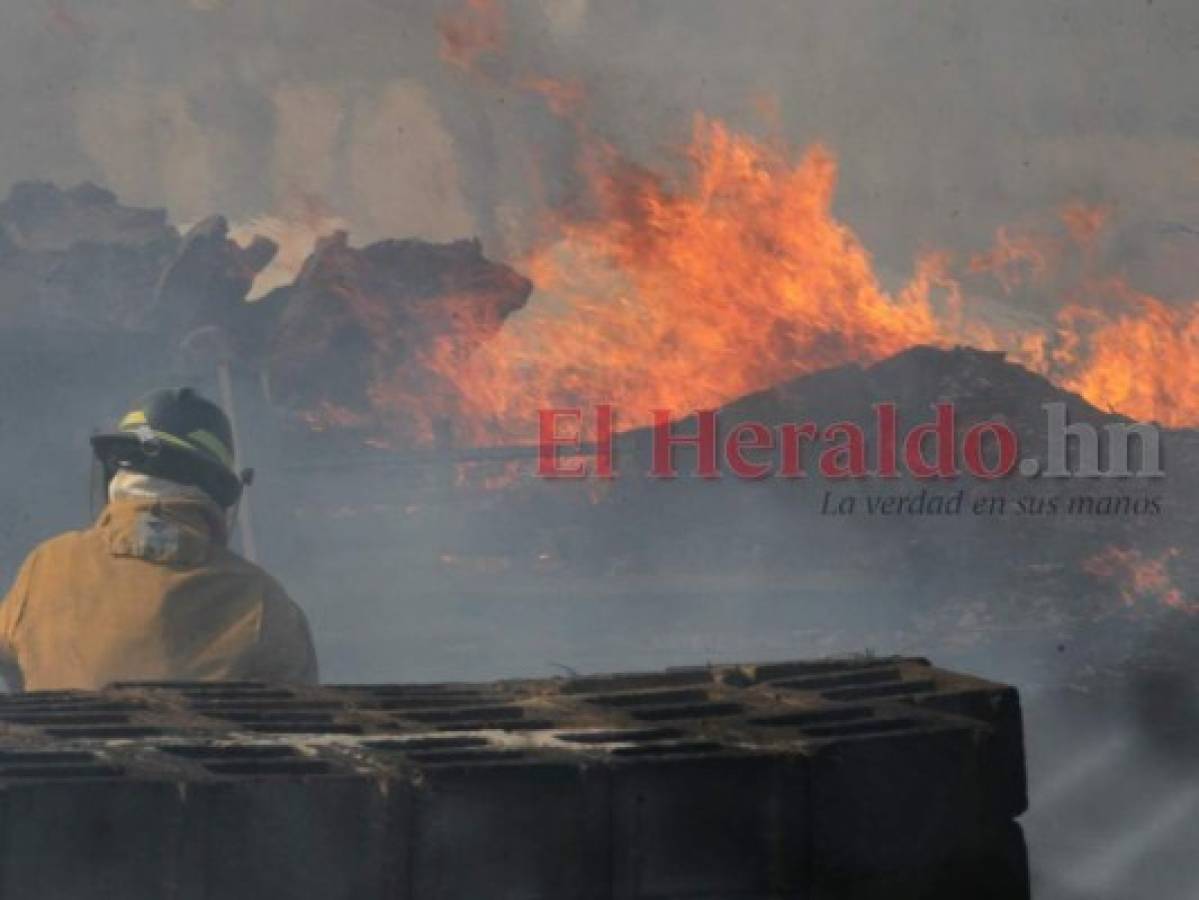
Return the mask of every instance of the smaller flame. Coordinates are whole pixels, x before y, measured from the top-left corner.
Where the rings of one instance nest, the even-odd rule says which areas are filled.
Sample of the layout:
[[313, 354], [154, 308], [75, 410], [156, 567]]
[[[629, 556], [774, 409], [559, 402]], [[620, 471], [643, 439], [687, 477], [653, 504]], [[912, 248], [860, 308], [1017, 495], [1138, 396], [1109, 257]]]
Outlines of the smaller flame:
[[1076, 244], [1085, 249], [1093, 247], [1098, 237], [1107, 227], [1111, 218], [1111, 208], [1105, 205], [1076, 200], [1064, 205], [1059, 211], [1059, 217], [1066, 227]]
[[1051, 365], [1060, 386], [1083, 395], [1094, 404], [1143, 421], [1156, 421], [1169, 428], [1193, 426], [1199, 419], [1199, 369], [1193, 363], [1199, 356], [1199, 300], [1175, 305], [1139, 292], [1117, 277], [1084, 287], [1087, 297], [1062, 309], [1057, 318], [1059, 345], [1051, 352]]
[[338, 430], [343, 429], [362, 429], [370, 426], [374, 423], [372, 418], [344, 407], [325, 401], [320, 401], [315, 407], [299, 413], [300, 420], [304, 422], [307, 427], [314, 431]]
[[1180, 555], [1180, 549], [1172, 547], [1156, 557], [1151, 557], [1136, 549], [1111, 546], [1082, 563], [1083, 571], [1095, 577], [1114, 581], [1126, 606], [1137, 607], [1147, 600], [1157, 602], [1166, 607], [1190, 613], [1199, 612], [1199, 602], [1188, 600], [1175, 583], [1169, 570], [1171, 560]]
[[1057, 250], [1045, 240], [1030, 233], [1020, 233], [1002, 225], [997, 231], [993, 247], [989, 251], [977, 254], [970, 260], [970, 271], [976, 273], [990, 273], [1002, 287], [1005, 293], [1009, 293], [1026, 283], [1041, 280], [1050, 268], [1050, 260]]

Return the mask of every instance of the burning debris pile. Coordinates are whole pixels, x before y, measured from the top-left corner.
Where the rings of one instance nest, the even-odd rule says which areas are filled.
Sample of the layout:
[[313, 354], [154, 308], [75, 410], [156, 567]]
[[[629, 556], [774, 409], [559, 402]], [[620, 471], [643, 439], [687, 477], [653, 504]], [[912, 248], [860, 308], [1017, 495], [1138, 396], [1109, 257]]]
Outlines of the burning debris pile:
[[[683, 446], [674, 453], [679, 479], [651, 478], [651, 433], [642, 429], [616, 435], [614, 480], [548, 481], [535, 477], [531, 459], [498, 491], [476, 481], [440, 494], [413, 495], [414, 468], [344, 467], [337, 477], [336, 499], [363, 509], [391, 500], [399, 526], [390, 527], [381, 508], [370, 531], [399, 538], [416, 565], [422, 552], [442, 560], [444, 572], [616, 579], [712, 580], [736, 574], [736, 592], [783, 592], [814, 584], [861, 585], [897, 598], [894, 608], [913, 618], [893, 627], [911, 630], [909, 647], [982, 639], [1024, 628], [1065, 635], [1104, 621], [1117, 633], [1126, 623], [1189, 615], [1199, 588], [1199, 573], [1177, 548], [1181, 536], [1198, 528], [1199, 484], [1191, 474], [1199, 465], [1199, 435], [1182, 429], [1162, 431], [1164, 478], [1056, 478], [1012, 476], [987, 482], [965, 475], [952, 479], [826, 479], [818, 470], [819, 441], [805, 446], [806, 477], [744, 480], [723, 467], [717, 479], [695, 478], [696, 452]], [[717, 414], [722, 436], [741, 423], [858, 423], [871, 438], [866, 461], [874, 467], [876, 405], [892, 401], [902, 430], [934, 420], [933, 404], [950, 401], [956, 409], [955, 441], [979, 421], [1002, 421], [1019, 436], [1021, 457], [1046, 461], [1047, 403], [1065, 403], [1070, 423], [1103, 428], [1129, 420], [1100, 410], [995, 352], [917, 347], [869, 366], [850, 365], [801, 377], [727, 404]], [[910, 499], [909, 514], [870, 514], [869, 498]], [[695, 433], [695, 419], [675, 423], [674, 434]], [[854, 513], [838, 512], [845, 497], [856, 501]], [[378, 450], [375, 463], [402, 458]], [[972, 511], [978, 499], [988, 500], [984, 513]], [[435, 545], [425, 535], [455, 536]]]
[[[646, 424], [653, 409], [690, 410], [720, 406], [795, 378], [849, 364], [870, 365], [917, 345], [1005, 348], [1016, 361], [1103, 407], [1177, 426], [1196, 420], [1191, 399], [1199, 306], [1144, 295], [1095, 261], [1108, 213], [1079, 203], [1065, 207], [1045, 233], [1000, 230], [994, 251], [976, 256], [965, 269], [935, 252], [915, 261], [906, 283], [886, 285], [858, 235], [833, 212], [838, 162], [818, 146], [798, 156], [700, 116], [678, 172], [668, 173], [637, 165], [608, 145], [592, 147], [579, 203], [566, 210], [545, 210], [543, 233], [522, 249], [518, 267], [537, 283], [538, 302], [525, 308], [534, 284], [512, 269], [485, 259], [477, 242], [382, 241], [358, 249], [326, 218], [293, 281], [261, 295], [280, 280], [277, 263], [253, 290], [279, 249], [265, 238], [237, 244], [223, 218], [206, 219], [182, 239], [157, 211], [126, 210], [109, 194], [88, 185], [65, 193], [46, 185], [17, 185], [5, 207], [3, 252], [15, 282], [4, 304], [11, 309], [185, 337], [199, 328], [218, 327], [243, 368], [266, 375], [274, 401], [311, 427], [397, 448], [534, 442], [539, 408], [612, 401], [625, 413], [625, 428]], [[1037, 314], [994, 299], [1017, 290]], [[75, 286], [64, 298], [50, 288], [62, 282]], [[100, 283], [101, 303], [82, 287]], [[288, 246], [289, 268], [301, 258]]]
[[317, 429], [354, 424], [354, 441], [385, 435], [389, 441], [427, 446], [447, 440], [455, 428], [457, 395], [441, 374], [497, 332], [507, 316], [525, 305], [533, 285], [510, 268], [485, 259], [478, 240], [436, 244], [418, 240], [386, 240], [361, 248], [352, 247], [344, 231], [320, 239], [294, 281], [248, 303], [256, 279], [272, 262], [280, 248], [270, 239], [255, 236], [244, 246], [231, 238], [227, 219], [212, 215], [182, 235], [168, 223], [165, 211], [123, 207], [111, 193], [88, 183], [66, 191], [45, 183], [21, 183], [0, 206], [0, 328], [153, 334], [175, 348], [200, 351], [199, 359], [211, 359], [213, 340], [220, 357], [254, 375], [264, 375], [278, 404]]
[[442, 374], [446, 367], [465, 359], [484, 341], [495, 335], [509, 315], [525, 306], [533, 284], [509, 268], [486, 260], [478, 241], [458, 241], [440, 246], [416, 240], [378, 242], [360, 249], [351, 247], [344, 231], [321, 241], [293, 285], [276, 290], [260, 301], [277, 316], [266, 364], [274, 399], [288, 407], [310, 411], [310, 422], [319, 427], [350, 425], [368, 432], [382, 425], [390, 438], [403, 445], [445, 444], [453, 439], [454, 422], [459, 420], [458, 395]]
[[[870, 543], [869, 558], [878, 566], [889, 547], [929, 555], [930, 570], [961, 570], [963, 565], [932, 566], [939, 553], [968, 555], [968, 569], [991, 566], [1001, 568], [1017, 557], [1025, 563], [1078, 563], [1108, 544], [1135, 544], [1148, 553], [1168, 549], [1199, 496], [1189, 472], [1199, 461], [1199, 440], [1191, 431], [1164, 431], [1162, 454], [1172, 473], [1167, 498], [1163, 479], [1007, 477], [986, 482], [966, 475], [917, 479], [901, 465], [895, 477], [828, 479], [819, 472], [818, 459], [829, 445], [814, 439], [801, 445], [805, 476], [745, 485], [724, 467], [716, 481], [688, 477], [664, 490], [642, 476], [651, 469], [652, 431], [643, 428], [617, 438], [617, 466], [626, 477], [616, 479], [599, 503], [627, 508], [617, 518], [649, 519], [656, 534], [685, 533], [696, 559], [720, 550], [794, 561], [795, 526], [808, 547], [832, 540], [829, 550], [847, 551], [835, 514], [841, 501], [852, 497], [853, 520]], [[1018, 437], [1021, 459], [1035, 458], [1041, 471], [1047, 467], [1047, 404], [1061, 404], [1071, 424], [1090, 426], [1102, 435], [1106, 426], [1130, 422], [1124, 417], [1106, 413], [995, 352], [917, 347], [870, 366], [849, 365], [794, 379], [726, 405], [717, 412], [721, 439], [743, 423], [758, 423], [777, 430], [782, 423], [812, 423], [818, 434], [833, 423], [854, 423], [867, 437], [865, 462], [872, 473], [877, 470], [878, 405], [894, 404], [899, 434], [935, 419], [935, 404], [953, 404], [954, 467], [960, 469], [965, 432], [980, 422], [1002, 422]], [[922, 513], [903, 517], [909, 525], [897, 529], [895, 518], [871, 514], [864, 498], [919, 496], [922, 491], [928, 499]], [[747, 523], [763, 519], [763, 506], [774, 511], [768, 526], [731, 535], [722, 532], [730, 518]], [[695, 448], [679, 447], [674, 462], [681, 473], [697, 471]], [[756, 459], [778, 472], [780, 449], [756, 454]], [[962, 493], [961, 513], [938, 514], [956, 494]], [[691, 417], [675, 426], [677, 434], [696, 434], [696, 418]], [[984, 515], [972, 514], [971, 503], [982, 496], [990, 501]], [[1131, 466], [1138, 466], [1140, 443], [1130, 442]], [[1078, 445], [1069, 442], [1070, 461], [1077, 464]], [[695, 525], [713, 522], [711, 534]]]

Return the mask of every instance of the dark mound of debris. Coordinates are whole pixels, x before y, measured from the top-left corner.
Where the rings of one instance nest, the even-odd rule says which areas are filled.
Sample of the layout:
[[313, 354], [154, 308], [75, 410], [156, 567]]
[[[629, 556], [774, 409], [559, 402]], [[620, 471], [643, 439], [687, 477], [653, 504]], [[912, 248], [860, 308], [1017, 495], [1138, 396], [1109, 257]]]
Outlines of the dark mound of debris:
[[174, 243], [178, 238], [177, 232], [168, 224], [165, 210], [133, 208], [121, 205], [114, 194], [91, 183], [86, 183], [64, 191], [46, 182], [25, 182], [14, 185], [6, 201], [0, 202], [0, 218], [13, 241], [27, 251], [38, 252], [68, 250], [77, 243], [118, 244], [137, 246]]
[[179, 234], [167, 223], [165, 211], [120, 206], [113, 194], [89, 183], [64, 191], [48, 183], [18, 183], [0, 206], [0, 326], [50, 326], [96, 329], [144, 329], [146, 313], [153, 305], [159, 277], [178, 246]]
[[[1109, 543], [1138, 542], [1141, 547], [1165, 550], [1171, 537], [1162, 526], [1169, 513], [1187, 515], [1195, 493], [1190, 462], [1199, 462], [1199, 442], [1193, 432], [1163, 433], [1163, 465], [1174, 474], [1167, 492], [1164, 478], [1026, 478], [1017, 472], [990, 481], [964, 474], [951, 478], [916, 479], [900, 461], [898, 478], [827, 479], [818, 472], [818, 457], [830, 445], [813, 440], [804, 447], [805, 478], [748, 484], [724, 470], [714, 482], [691, 477], [664, 483], [639, 477], [651, 466], [651, 432], [644, 429], [621, 435], [617, 446], [618, 466], [625, 476], [616, 480], [607, 500], [659, 521], [661, 530], [669, 534], [678, 522], [662, 522], [660, 517], [680, 516], [691, 522], [757, 521], [775, 529], [779, 521], [814, 525], [810, 540], [822, 545], [821, 533], [844, 531], [833, 526], [826, 499], [854, 498], [854, 520], [873, 545], [882, 534], [893, 545], [929, 538], [930, 563], [950, 552], [970, 555], [973, 561], [953, 560], [956, 569], [989, 559], [1059, 560], [1097, 552]], [[758, 422], [774, 428], [784, 423], [814, 422], [820, 429], [839, 422], [856, 423], [867, 436], [866, 467], [876, 469], [876, 406], [887, 402], [895, 405], [901, 454], [903, 435], [914, 426], [935, 421], [935, 403], [953, 403], [957, 467], [961, 468], [965, 432], [984, 420], [1005, 423], [1019, 438], [1018, 459], [1035, 458], [1043, 472], [1047, 463], [1048, 403], [1064, 404], [1068, 423], [1085, 423], [1104, 435], [1104, 426], [1130, 422], [1124, 417], [1108, 414], [994, 351], [916, 347], [868, 367], [850, 365], [805, 376], [732, 402], [717, 413], [722, 437], [742, 422]], [[962, 491], [962, 513], [944, 516], [869, 516], [865, 497], [914, 496], [921, 491], [946, 498]], [[1165, 509], [1141, 516], [1105, 514], [1103, 510], [1124, 508], [1151, 495], [1160, 498]], [[698, 459], [692, 447], [676, 452], [676, 465], [681, 473], [695, 473]], [[764, 536], [752, 527], [714, 541], [728, 548], [750, 534], [754, 543]], [[971, 502], [983, 498], [996, 498], [995, 507], [984, 515], [972, 514]], [[1132, 439], [1129, 456], [1132, 472], [1138, 469], [1142, 444]], [[1073, 439], [1067, 443], [1067, 464], [1077, 465], [1079, 446]], [[677, 423], [676, 434], [696, 434], [696, 419]], [[774, 469], [781, 463], [778, 450], [756, 457]], [[1108, 465], [1107, 453], [1100, 452], [1100, 466]], [[869, 552], [879, 561], [879, 546]], [[685, 529], [694, 541], [696, 528]]]
[[[1035, 477], [916, 479], [901, 469], [898, 478], [827, 479], [818, 472], [819, 441], [805, 448], [806, 478], [748, 481], [723, 470], [717, 479], [695, 478], [695, 452], [685, 447], [675, 454], [680, 477], [669, 481], [651, 477], [650, 433], [642, 429], [617, 436], [616, 479], [550, 482], [534, 477], [532, 461], [507, 478], [477, 478], [474, 503], [460, 487], [461, 520], [442, 512], [432, 532], [457, 535], [456, 556], [512, 560], [512, 565], [593, 573], [753, 573], [838, 579], [865, 575], [903, 585], [930, 609], [948, 596], [966, 596], [985, 587], [988, 596], [1026, 610], [1050, 594], [1056, 612], [1090, 616], [1101, 601], [1110, 612], [1183, 605], [1199, 574], [1178, 547], [1197, 524], [1199, 441], [1192, 431], [1162, 431], [1162, 464], [1167, 475], [1160, 478], [1053, 478]], [[1020, 438], [1019, 458], [1046, 459], [1047, 403], [1065, 403], [1068, 421], [1102, 427], [1124, 422], [994, 352], [917, 347], [870, 366], [847, 366], [806, 376], [730, 403], [718, 412], [722, 435], [739, 423], [857, 422], [867, 434], [867, 464], [875, 468], [875, 405], [895, 403], [901, 435], [915, 425], [932, 422], [937, 401], [955, 403], [959, 466], [963, 432], [980, 421], [1004, 421]], [[380, 468], [348, 465], [336, 477], [338, 498], [361, 497], [364, 506], [380, 496]], [[918, 497], [926, 494], [925, 513], [871, 514], [867, 499]], [[396, 470], [397, 494], [411, 489], [420, 466]], [[957, 494], [961, 496], [958, 513], [929, 514], [936, 497], [943, 506]], [[693, 418], [676, 424], [675, 433], [695, 433]], [[852, 497], [853, 514], [837, 514], [838, 502]], [[508, 465], [479, 462], [480, 473]], [[1139, 444], [1133, 440], [1130, 449], [1135, 471]], [[1077, 458], [1077, 443], [1070, 441], [1068, 459]], [[974, 502], [991, 503], [975, 513]]]
[[151, 326], [177, 340], [185, 341], [199, 329], [216, 328], [229, 341], [228, 352], [245, 362], [253, 363], [264, 351], [272, 318], [269, 307], [245, 302], [256, 276], [271, 263], [278, 249], [274, 241], [256, 236], [246, 248], [229, 239], [227, 221], [222, 216], [213, 216], [194, 226], [184, 237], [176, 253], [163, 272], [157, 288], [155, 305], [149, 316]]
[[229, 239], [226, 219], [216, 216], [202, 221], [181, 238], [162, 210], [121, 206], [114, 194], [89, 183], [64, 191], [49, 183], [18, 183], [0, 206], [0, 327], [152, 333], [178, 347], [197, 329], [219, 328], [223, 355], [234, 354], [250, 364], [263, 351], [269, 319], [245, 300], [256, 276], [269, 264], [278, 249], [271, 240], [256, 237], [246, 248]]

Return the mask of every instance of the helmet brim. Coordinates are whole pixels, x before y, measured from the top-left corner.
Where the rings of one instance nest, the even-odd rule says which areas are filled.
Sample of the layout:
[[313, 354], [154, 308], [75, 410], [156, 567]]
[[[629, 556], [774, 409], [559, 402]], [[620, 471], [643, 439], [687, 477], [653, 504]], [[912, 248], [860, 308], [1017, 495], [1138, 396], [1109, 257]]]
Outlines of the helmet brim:
[[243, 489], [243, 481], [234, 471], [203, 454], [169, 443], [143, 440], [140, 436], [129, 432], [115, 432], [91, 435], [90, 441], [93, 451], [109, 478], [120, 468], [127, 468], [180, 483], [196, 486], [211, 496], [221, 507], [229, 508], [238, 502]]

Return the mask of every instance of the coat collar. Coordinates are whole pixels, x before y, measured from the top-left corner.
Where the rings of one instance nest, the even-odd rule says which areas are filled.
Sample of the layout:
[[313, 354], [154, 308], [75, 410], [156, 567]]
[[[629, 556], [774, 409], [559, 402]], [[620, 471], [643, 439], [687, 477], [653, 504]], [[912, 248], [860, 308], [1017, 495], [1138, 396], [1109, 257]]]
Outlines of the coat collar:
[[102, 531], [127, 531], [148, 514], [170, 521], [201, 536], [209, 542], [224, 546], [228, 539], [225, 514], [217, 504], [204, 500], [185, 498], [123, 498], [109, 502], [99, 517], [95, 526]]

